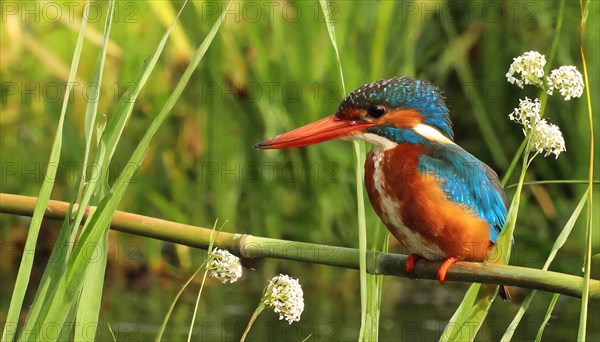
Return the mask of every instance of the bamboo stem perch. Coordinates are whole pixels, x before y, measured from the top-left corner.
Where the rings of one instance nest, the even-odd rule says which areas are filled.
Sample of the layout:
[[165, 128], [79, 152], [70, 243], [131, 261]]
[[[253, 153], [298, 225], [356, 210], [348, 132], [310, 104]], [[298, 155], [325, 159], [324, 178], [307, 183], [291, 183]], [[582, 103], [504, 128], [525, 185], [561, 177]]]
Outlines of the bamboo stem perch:
[[[215, 241], [215, 246], [229, 251], [239, 256], [247, 258], [276, 258], [334, 266], [352, 269], [359, 269], [359, 250], [350, 248], [273, 239], [240, 234], [220, 232]], [[515, 266], [465, 262], [458, 262], [448, 270], [446, 279], [450, 281], [471, 282], [490, 284], [501, 284], [558, 293], [574, 297], [581, 297], [583, 282], [583, 277], [554, 272]], [[202, 249], [208, 249], [212, 229], [193, 226], [120, 211], [116, 211], [112, 219], [111, 229], [127, 233], [168, 241]], [[367, 272], [373, 274], [409, 277], [405, 269], [406, 255], [372, 252], [367, 253]], [[0, 193], [0, 213], [28, 216], [32, 215], [37, 199], [32, 197]], [[436, 279], [438, 268], [442, 263], [418, 260], [416, 264], [414, 278], [421, 279]], [[70, 203], [50, 200], [44, 216], [49, 219], [64, 220]], [[590, 299], [600, 300], [600, 280], [590, 280]]]

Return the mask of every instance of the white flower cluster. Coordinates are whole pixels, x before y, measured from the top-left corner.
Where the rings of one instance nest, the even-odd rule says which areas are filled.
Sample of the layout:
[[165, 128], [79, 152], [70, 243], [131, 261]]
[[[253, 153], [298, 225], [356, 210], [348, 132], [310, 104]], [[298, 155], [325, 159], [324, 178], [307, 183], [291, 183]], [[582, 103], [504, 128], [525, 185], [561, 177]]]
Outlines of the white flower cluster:
[[219, 280], [223, 283], [231, 282], [232, 283], [236, 282], [242, 275], [242, 267], [239, 258], [228, 251], [217, 248], [213, 248], [207, 268], [211, 277], [213, 277]]
[[[508, 82], [515, 84], [521, 88], [525, 85], [531, 84], [540, 87], [545, 88], [544, 79], [544, 67], [546, 63], [545, 56], [535, 51], [529, 51], [518, 57], [514, 58], [506, 75]], [[583, 94], [584, 84], [583, 78], [581, 74], [575, 66], [562, 66], [557, 69], [551, 70], [550, 75], [545, 78], [547, 89], [547, 93], [551, 95], [557, 89], [567, 102], [573, 98], [579, 98]]]
[[[525, 85], [530, 84], [539, 86], [543, 85], [544, 67], [546, 63], [545, 56], [535, 51], [529, 51], [520, 56], [513, 59], [513, 63], [510, 65], [508, 73], [506, 75], [507, 79], [510, 83], [515, 84], [521, 88]], [[520, 78], [513, 77], [516, 74], [520, 74]]]
[[531, 132], [530, 140], [533, 145], [532, 149], [539, 153], [545, 152], [544, 156], [546, 157], [552, 153], [554, 154], [557, 159], [560, 153], [566, 150], [565, 146], [565, 142], [559, 127], [553, 124], [549, 123], [544, 119], [540, 119]]
[[519, 108], [515, 108], [513, 112], [509, 114], [509, 119], [522, 125], [526, 129], [532, 129], [532, 121], [535, 123], [540, 116], [541, 106], [539, 100], [532, 101], [527, 97], [523, 100], [519, 98]]
[[[544, 67], [546, 63], [545, 56], [535, 51], [530, 51], [514, 59], [506, 76], [508, 81], [522, 88], [527, 84], [535, 85], [545, 89], [551, 96], [556, 89], [567, 101], [574, 98], [582, 97], [584, 86], [583, 77], [575, 66], [563, 66], [551, 71], [549, 76], [544, 79]], [[541, 118], [541, 105], [538, 99], [532, 100], [526, 98], [519, 101], [519, 107], [509, 114], [509, 119], [522, 125], [524, 134], [529, 139], [528, 150], [547, 156], [553, 153], [557, 158], [565, 149], [565, 142], [559, 127]]]
[[559, 127], [553, 124], [548, 123], [546, 119], [542, 119], [540, 115], [540, 104], [537, 98], [534, 102], [525, 97], [525, 100], [520, 100], [519, 108], [515, 108], [513, 112], [509, 114], [509, 119], [520, 124], [524, 127], [524, 135], [529, 138], [529, 150], [539, 153], [545, 152], [544, 157], [552, 153], [558, 158], [559, 154], [567, 149], [565, 147], [565, 142]]
[[286, 319], [289, 324], [300, 320], [300, 316], [304, 309], [303, 291], [297, 279], [291, 278], [289, 276], [280, 274], [280, 275], [273, 278], [269, 283], [264, 295], [264, 302], [268, 305], [273, 307], [275, 312], [279, 314], [279, 320]]
[[551, 71], [550, 75], [547, 77], [548, 87], [549, 87], [547, 93], [552, 95], [554, 90], [558, 90], [562, 96], [564, 96], [566, 101], [568, 101], [572, 98], [579, 98], [583, 94], [584, 84], [583, 78], [581, 74], [575, 66], [562, 66], [557, 69]]

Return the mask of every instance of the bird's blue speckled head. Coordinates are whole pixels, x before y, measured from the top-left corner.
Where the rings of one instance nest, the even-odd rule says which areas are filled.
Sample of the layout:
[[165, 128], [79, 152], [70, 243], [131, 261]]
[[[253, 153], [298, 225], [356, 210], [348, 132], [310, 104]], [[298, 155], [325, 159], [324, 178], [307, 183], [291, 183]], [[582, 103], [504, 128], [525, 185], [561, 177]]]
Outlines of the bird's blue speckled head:
[[372, 144], [374, 149], [387, 150], [399, 144], [428, 145], [441, 143], [452, 144], [453, 135], [449, 113], [440, 90], [428, 82], [416, 80], [406, 77], [397, 77], [365, 85], [350, 93], [343, 101], [335, 113], [322, 119], [282, 134], [272, 139], [257, 144], [255, 148], [266, 149], [276, 149], [306, 146], [338, 138], [366, 140]]
[[422, 115], [422, 123], [433, 127], [437, 129], [449, 139], [453, 139], [453, 133], [449, 116], [449, 111], [445, 103], [444, 97], [439, 89], [431, 83], [406, 77], [396, 77], [367, 84], [357, 89], [348, 95], [343, 101], [336, 112], [336, 116], [345, 117], [350, 113], [359, 110], [367, 110], [370, 106], [381, 105], [386, 107], [390, 110], [414, 110]]

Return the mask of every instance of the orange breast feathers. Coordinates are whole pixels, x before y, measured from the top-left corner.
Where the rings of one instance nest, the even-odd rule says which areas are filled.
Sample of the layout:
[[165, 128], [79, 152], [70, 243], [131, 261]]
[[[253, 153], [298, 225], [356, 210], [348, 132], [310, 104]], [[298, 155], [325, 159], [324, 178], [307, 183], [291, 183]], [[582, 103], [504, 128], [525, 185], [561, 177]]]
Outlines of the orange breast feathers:
[[395, 148], [375, 153], [370, 152], [365, 165], [365, 182], [370, 200], [375, 210], [390, 231], [409, 251], [431, 260], [453, 257], [471, 261], [481, 261], [487, 258], [493, 244], [489, 239], [489, 224], [478, 216], [474, 211], [461, 204], [452, 201], [442, 190], [443, 180], [436, 179], [434, 175], [420, 173], [418, 169], [419, 156], [426, 152], [423, 146], [408, 144], [400, 144]]

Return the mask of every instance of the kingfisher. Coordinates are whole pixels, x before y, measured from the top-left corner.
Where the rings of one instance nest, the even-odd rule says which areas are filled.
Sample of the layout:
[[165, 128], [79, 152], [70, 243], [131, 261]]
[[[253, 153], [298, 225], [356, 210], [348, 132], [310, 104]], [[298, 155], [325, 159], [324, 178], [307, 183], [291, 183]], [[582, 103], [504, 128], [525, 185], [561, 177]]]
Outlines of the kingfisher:
[[[447, 270], [458, 260], [481, 262], [488, 258], [499, 236], [507, 215], [507, 199], [496, 174], [491, 168], [455, 143], [448, 107], [441, 90], [429, 82], [406, 77], [396, 77], [364, 85], [346, 96], [334, 114], [255, 145], [259, 149], [280, 149], [306, 146], [338, 138], [345, 140], [364, 140], [373, 146], [366, 159], [364, 179], [369, 199], [375, 211], [390, 232], [410, 254], [405, 264], [408, 274], [414, 273], [415, 261], [420, 258], [443, 261], [436, 277], [444, 285]], [[499, 292], [504, 299], [509, 299], [507, 290], [502, 285]]]

